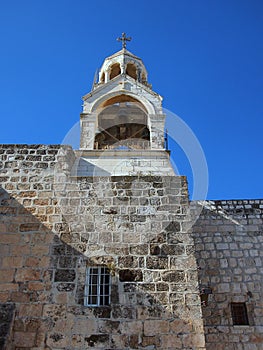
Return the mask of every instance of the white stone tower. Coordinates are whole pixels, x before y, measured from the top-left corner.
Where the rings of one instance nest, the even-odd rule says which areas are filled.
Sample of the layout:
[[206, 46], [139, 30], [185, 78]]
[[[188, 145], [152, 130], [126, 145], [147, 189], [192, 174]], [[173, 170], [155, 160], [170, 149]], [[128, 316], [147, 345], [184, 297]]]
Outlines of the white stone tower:
[[98, 74], [98, 81], [93, 84], [92, 91], [84, 96], [83, 112], [81, 116], [81, 129], [80, 154], [81, 160], [77, 166], [78, 175], [135, 175], [139, 174], [164, 175], [175, 175], [169, 161], [169, 154], [165, 149], [164, 125], [165, 121], [165, 115], [162, 109], [162, 98], [158, 93], [154, 92], [147, 80], [147, 72], [142, 60], [126, 49], [126, 36], [120, 38], [123, 42], [123, 49], [105, 59]]

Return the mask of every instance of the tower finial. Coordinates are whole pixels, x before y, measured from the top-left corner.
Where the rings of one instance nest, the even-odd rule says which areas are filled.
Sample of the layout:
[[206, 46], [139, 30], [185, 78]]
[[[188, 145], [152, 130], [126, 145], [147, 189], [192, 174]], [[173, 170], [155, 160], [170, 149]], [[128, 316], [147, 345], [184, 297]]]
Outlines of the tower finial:
[[131, 41], [132, 38], [130, 37], [126, 37], [126, 33], [124, 33], [126, 32], [122, 33], [122, 36], [118, 38], [117, 39], [118, 42], [122, 41], [122, 48], [125, 49], [126, 49], [127, 41]]

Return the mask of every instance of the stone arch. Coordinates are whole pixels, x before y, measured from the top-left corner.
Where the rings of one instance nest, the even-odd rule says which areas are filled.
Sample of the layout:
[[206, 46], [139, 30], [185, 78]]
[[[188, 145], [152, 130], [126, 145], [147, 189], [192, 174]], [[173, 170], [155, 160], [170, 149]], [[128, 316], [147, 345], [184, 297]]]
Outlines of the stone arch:
[[138, 95], [135, 94], [131, 92], [127, 93], [124, 94], [118, 91], [119, 92], [113, 92], [102, 96], [97, 100], [96, 101], [91, 108], [91, 113], [98, 112], [104, 107], [107, 105], [120, 102], [137, 102], [141, 104], [145, 109], [148, 115], [151, 114], [156, 114], [156, 112], [153, 105], [151, 104], [149, 100], [142, 96], [138, 99]]

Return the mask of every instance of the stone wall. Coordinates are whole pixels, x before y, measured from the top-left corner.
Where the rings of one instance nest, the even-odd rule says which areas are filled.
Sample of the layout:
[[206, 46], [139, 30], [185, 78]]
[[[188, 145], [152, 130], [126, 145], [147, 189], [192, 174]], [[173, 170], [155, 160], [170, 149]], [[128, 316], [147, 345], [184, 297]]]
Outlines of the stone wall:
[[6, 343], [9, 339], [10, 329], [12, 325], [14, 314], [14, 304], [10, 303], [8, 304], [0, 303], [0, 349], [3, 349]]
[[[186, 231], [189, 224], [187, 183], [185, 177], [174, 176], [82, 177], [72, 176], [71, 169], [76, 160], [76, 155], [70, 147], [35, 145], [2, 145], [1, 150], [1, 190], [0, 194], [1, 210], [1, 240], [0, 301], [4, 307], [14, 310], [8, 321], [11, 326], [5, 335], [6, 349], [34, 349], [88, 349], [205, 349], [204, 342], [196, 263], [192, 236]], [[87, 307], [83, 305], [86, 268], [93, 265], [108, 266], [112, 276], [111, 305], [103, 307]]]
[[[202, 310], [204, 319], [207, 349], [260, 350], [263, 346], [263, 252], [262, 248], [263, 242], [263, 200], [230, 200], [226, 201], [207, 201], [200, 216], [194, 227], [195, 250], [199, 269], [200, 290], [211, 292], [205, 297]], [[231, 304], [237, 302], [246, 303], [248, 314], [249, 325], [233, 325], [231, 314]]]

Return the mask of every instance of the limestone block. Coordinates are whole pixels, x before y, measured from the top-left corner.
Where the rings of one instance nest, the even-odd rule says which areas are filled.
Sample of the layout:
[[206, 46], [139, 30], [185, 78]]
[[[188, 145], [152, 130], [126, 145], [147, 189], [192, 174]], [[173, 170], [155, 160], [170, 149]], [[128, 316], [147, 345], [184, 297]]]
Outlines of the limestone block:
[[145, 320], [144, 325], [144, 334], [147, 336], [153, 336], [156, 334], [168, 334], [169, 332], [169, 322], [164, 320]]

